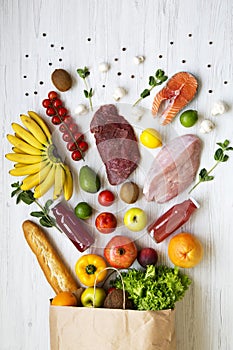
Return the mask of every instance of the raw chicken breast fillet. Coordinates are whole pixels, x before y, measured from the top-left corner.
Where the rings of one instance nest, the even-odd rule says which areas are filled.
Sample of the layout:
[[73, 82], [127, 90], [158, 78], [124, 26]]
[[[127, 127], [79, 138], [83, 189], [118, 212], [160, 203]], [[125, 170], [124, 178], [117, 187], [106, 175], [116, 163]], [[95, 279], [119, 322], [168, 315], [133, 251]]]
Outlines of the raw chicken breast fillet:
[[175, 197], [189, 186], [195, 178], [200, 163], [201, 143], [200, 139], [196, 136], [191, 134], [185, 134], [187, 135], [180, 136], [172, 140], [163, 147], [154, 160], [150, 169], [146, 177], [143, 192], [147, 201], [155, 200], [158, 203], [163, 203], [168, 201]]

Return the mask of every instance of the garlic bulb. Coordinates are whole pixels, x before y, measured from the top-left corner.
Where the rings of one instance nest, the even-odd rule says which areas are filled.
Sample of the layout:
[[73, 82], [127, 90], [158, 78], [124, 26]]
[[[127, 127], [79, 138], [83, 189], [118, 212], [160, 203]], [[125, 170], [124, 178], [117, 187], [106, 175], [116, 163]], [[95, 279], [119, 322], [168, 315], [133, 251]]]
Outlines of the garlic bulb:
[[221, 115], [226, 112], [227, 107], [225, 103], [222, 101], [218, 101], [216, 102], [215, 102], [211, 110], [212, 117], [213, 116]]
[[88, 111], [87, 107], [83, 104], [79, 104], [76, 108], [75, 110], [75, 114], [78, 115], [83, 115], [87, 113]]
[[144, 56], [135, 56], [133, 59], [134, 63], [138, 65], [143, 62], [144, 62], [145, 59]]
[[125, 89], [121, 87], [117, 87], [114, 92], [113, 97], [116, 101], [118, 101], [126, 95], [126, 91]]
[[106, 62], [103, 62], [99, 64], [99, 71], [102, 72], [106, 72], [110, 69], [110, 65]]
[[200, 132], [204, 134], [207, 133], [211, 132], [215, 127], [215, 124], [210, 120], [207, 119], [203, 120], [200, 126]]

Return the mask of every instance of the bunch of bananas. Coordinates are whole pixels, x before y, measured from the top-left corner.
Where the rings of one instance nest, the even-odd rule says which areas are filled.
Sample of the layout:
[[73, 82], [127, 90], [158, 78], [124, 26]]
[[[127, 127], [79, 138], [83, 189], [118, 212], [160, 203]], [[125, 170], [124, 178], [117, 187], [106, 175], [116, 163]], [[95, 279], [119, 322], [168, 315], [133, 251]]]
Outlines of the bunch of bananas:
[[25, 176], [22, 182], [21, 189], [25, 191], [34, 188], [34, 197], [39, 198], [49, 191], [54, 184], [53, 195], [53, 199], [57, 199], [63, 192], [65, 200], [69, 200], [71, 198], [73, 191], [73, 179], [72, 174], [68, 166], [62, 162], [60, 157], [57, 155], [56, 148], [52, 141], [51, 133], [48, 127], [42, 118], [36, 113], [30, 110], [27, 115], [21, 115], [20, 117], [23, 124], [26, 128], [16, 123], [12, 123], [12, 128], [16, 134], [12, 135], [8, 134], [7, 137], [8, 141], [13, 145], [12, 149], [14, 153], [9, 153], [4, 156], [9, 160], [15, 162], [14, 168], [9, 171], [10, 174], [14, 176]]

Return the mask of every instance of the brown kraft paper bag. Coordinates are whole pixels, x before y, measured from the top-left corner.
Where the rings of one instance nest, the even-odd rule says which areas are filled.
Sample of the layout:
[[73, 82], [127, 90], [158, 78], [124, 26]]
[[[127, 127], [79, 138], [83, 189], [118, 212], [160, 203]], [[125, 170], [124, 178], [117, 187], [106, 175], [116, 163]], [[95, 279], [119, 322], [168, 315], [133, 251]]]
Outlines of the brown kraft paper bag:
[[147, 311], [113, 309], [57, 306], [50, 305], [50, 340], [51, 350], [75, 350], [79, 349], [86, 350], [148, 350], [176, 350], [175, 327], [175, 310]]

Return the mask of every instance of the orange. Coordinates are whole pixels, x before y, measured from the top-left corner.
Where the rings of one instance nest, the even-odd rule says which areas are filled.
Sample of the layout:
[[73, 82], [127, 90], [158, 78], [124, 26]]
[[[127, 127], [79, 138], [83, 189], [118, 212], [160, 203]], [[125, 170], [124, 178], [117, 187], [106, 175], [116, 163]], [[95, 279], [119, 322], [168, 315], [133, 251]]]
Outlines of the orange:
[[71, 292], [65, 291], [59, 293], [52, 299], [52, 303], [50, 304], [57, 306], [77, 306], [77, 299], [75, 295]]
[[168, 255], [173, 264], [180, 267], [186, 268], [190, 268], [195, 266], [202, 260], [203, 254], [203, 247], [200, 241], [193, 235], [189, 233], [185, 232], [184, 233], [180, 233], [174, 236], [170, 241], [168, 247]]

